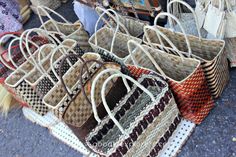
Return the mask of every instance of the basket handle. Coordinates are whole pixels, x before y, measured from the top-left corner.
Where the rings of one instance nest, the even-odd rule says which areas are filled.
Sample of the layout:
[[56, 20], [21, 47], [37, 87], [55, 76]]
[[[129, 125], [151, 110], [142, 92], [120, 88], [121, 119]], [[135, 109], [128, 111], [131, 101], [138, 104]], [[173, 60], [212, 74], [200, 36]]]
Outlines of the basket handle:
[[[114, 78], [121, 77], [128, 80], [132, 82], [139, 88], [145, 92], [151, 99], [154, 103], [156, 101], [155, 96], [146, 88], [137, 81], [129, 76], [125, 75], [120, 72], [120, 73], [113, 74], [113, 75], [108, 78], [107, 78], [103, 84], [101, 91], [101, 93], [103, 104], [109, 116], [117, 126], [122, 133], [126, 135], [128, 135], [128, 133], [126, 133], [124, 129], [115, 117], [111, 111], [106, 101], [105, 94], [106, 87], [109, 81], [113, 79]], [[91, 90], [91, 93], [95, 91]], [[111, 69], [106, 70], [108, 71]], [[94, 98], [92, 97], [91, 97], [92, 99]]]
[[[80, 78], [80, 85], [81, 83], [82, 88], [81, 89], [87, 101], [90, 105], [92, 105], [93, 112], [94, 114], [94, 118], [99, 122], [101, 121], [98, 115], [95, 102], [95, 97], [94, 92], [93, 93], [91, 92], [91, 102], [88, 98], [86, 94], [83, 86], [82, 85], [83, 85], [82, 76], [84, 67], [87, 63], [92, 62], [96, 62], [96, 63], [101, 65], [105, 70], [109, 69], [110, 68], [106, 68], [103, 62], [96, 60], [90, 60], [86, 62], [85, 62], [81, 69]], [[99, 73], [95, 78], [92, 83], [91, 90], [91, 91], [96, 91], [95, 90], [95, 89], [97, 82], [101, 76], [109, 72], [107, 72], [102, 71], [102, 72]], [[130, 91], [131, 90], [129, 86], [127, 81], [124, 78], [123, 81], [127, 89], [127, 91]], [[112, 69], [110, 72], [112, 72], [112, 70], [115, 72], [120, 72], [120, 71], [116, 69]], [[87, 67], [86, 67], [87, 72], [89, 71]], [[91, 77], [90, 78], [91, 80]]]
[[[0, 35], [0, 45], [3, 43], [4, 39], [9, 38], [11, 37], [16, 38], [20, 36], [20, 33], [8, 32], [6, 33], [4, 33]], [[10, 65], [9, 66], [9, 62], [8, 64], [6, 60], [5, 62], [5, 58], [4, 60], [2, 55], [4, 54], [1, 54], [0, 56], [0, 60], [2, 64], [3, 64], [9, 69], [13, 71], [16, 69], [14, 68]]]
[[[54, 51], [53, 51], [50, 59], [50, 63], [51, 69], [53, 73], [56, 77], [59, 82], [61, 79], [60, 75], [62, 75], [62, 73], [58, 75], [53, 65], [54, 65], [54, 57], [57, 52], [58, 54], [58, 50], [62, 55], [63, 56], [65, 56], [69, 54], [68, 52], [72, 52], [73, 54], [77, 54], [76, 53], [73, 49], [73, 48], [63, 45], [58, 46]], [[69, 65], [70, 66], [72, 67], [73, 66], [69, 59], [67, 58], [66, 60]], [[55, 86], [56, 82], [54, 81], [53, 80], [53, 79], [47, 74], [49, 78], [51, 78], [51, 79]], [[67, 52], [62, 51], [66, 48], [67, 48]]]
[[[117, 13], [113, 10], [111, 9], [107, 9], [107, 10], [100, 7], [98, 7], [96, 8], [97, 12], [100, 10], [104, 11], [103, 12], [98, 19], [95, 26], [95, 45], [98, 45], [97, 33], [98, 29], [98, 25], [102, 18], [111, 28], [113, 27], [109, 24], [109, 23], [103, 16], [107, 15], [111, 17], [115, 22], [116, 20], [117, 25], [116, 29], [111, 29], [113, 30], [114, 34], [112, 41], [110, 52], [113, 53], [113, 50], [116, 37], [119, 30], [120, 25], [125, 31], [129, 38], [130, 40], [131, 38], [131, 37], [126, 27], [119, 21], [119, 17]], [[110, 12], [114, 13], [115, 17], [110, 13]]]
[[[188, 49], [189, 57], [192, 55], [192, 51], [190, 46], [190, 42], [189, 41], [186, 33], [183, 27], [178, 19], [173, 15], [169, 13], [164, 12], [160, 12], [162, 13], [159, 13], [156, 17], [154, 21], [154, 26], [156, 26], [157, 21], [160, 17], [165, 16], [166, 16], [175, 20], [180, 27], [183, 34], [185, 38]], [[163, 44], [162, 46], [164, 46]]]
[[163, 45], [165, 48], [164, 44], [163, 44], [161, 39], [160, 36], [162, 36], [175, 51], [180, 57], [183, 62], [185, 57], [183, 55], [178, 49], [170, 40], [167, 36], [158, 29], [156, 28], [151, 27], [153, 26], [145, 26], [144, 29], [144, 34], [148, 41], [149, 45], [153, 48], [155, 48], [152, 43], [150, 37], [149, 39], [148, 32], [147, 34], [148, 29], [155, 31], [157, 36], [158, 36], [158, 37], [160, 41]]
[[164, 72], [160, 67], [158, 64], [148, 51], [144, 49], [144, 47], [142, 46], [137, 42], [133, 40], [129, 40], [128, 43], [128, 48], [130, 55], [131, 58], [135, 66], [139, 66], [137, 63], [137, 62], [134, 56], [133, 55], [133, 51], [137, 49], [132, 49], [132, 45], [136, 46], [137, 47], [142, 50], [151, 62], [155, 67], [157, 71], [158, 71], [162, 74], [160, 75], [166, 76]]
[[[61, 61], [59, 68], [59, 81], [61, 81], [62, 85], [64, 88], [69, 97], [71, 97], [72, 92], [70, 88], [69, 90], [69, 87], [67, 87], [63, 78], [62, 69], [64, 62], [70, 57], [77, 57], [80, 61], [85, 62], [84, 60], [80, 55], [73, 52], [73, 54], [69, 54], [64, 57]], [[52, 68], [53, 70], [55, 69], [53, 68]], [[55, 71], [54, 72], [55, 74]]]
[[[167, 13], [171, 13], [171, 10], [170, 12], [172, 4], [177, 3], [179, 3], [183, 5], [189, 9], [192, 13], [194, 17], [196, 24], [197, 29], [199, 38], [200, 41], [202, 38], [200, 30], [199, 22], [197, 16], [195, 12], [190, 5], [185, 2], [181, 0], [174, 0], [170, 1], [167, 5]], [[174, 29], [172, 20], [169, 18], [168, 19], [168, 20], [170, 24], [171, 29]]]
[[[25, 74], [29, 73], [27, 72], [21, 68], [20, 69], [20, 65], [19, 67], [15, 62], [12, 57], [12, 53], [11, 48], [14, 46], [12, 46], [14, 42], [18, 41], [19, 40], [23, 40], [20, 38], [16, 38], [12, 40], [9, 45], [8, 50], [8, 57], [14, 67], [14, 69], [18, 69], [24, 73]], [[30, 64], [31, 62], [30, 63], [31, 58], [33, 60], [35, 59], [31, 56], [29, 59], [26, 55], [25, 57], [23, 50], [22, 52], [22, 46], [18, 46], [20, 47], [20, 50], [27, 62], [28, 61]]]
[[50, 16], [49, 12], [51, 12], [57, 16], [61, 19], [66, 23], [70, 24], [70, 22], [68, 21], [61, 15], [55, 11], [47, 7], [43, 6], [37, 6], [37, 10], [40, 21], [45, 30], [47, 30], [44, 24], [44, 22], [42, 16], [40, 14], [40, 10], [44, 12], [49, 19], [50, 19], [52, 23], [55, 27], [57, 31], [61, 33], [61, 32], [56, 22], [52, 17], [53, 16]]

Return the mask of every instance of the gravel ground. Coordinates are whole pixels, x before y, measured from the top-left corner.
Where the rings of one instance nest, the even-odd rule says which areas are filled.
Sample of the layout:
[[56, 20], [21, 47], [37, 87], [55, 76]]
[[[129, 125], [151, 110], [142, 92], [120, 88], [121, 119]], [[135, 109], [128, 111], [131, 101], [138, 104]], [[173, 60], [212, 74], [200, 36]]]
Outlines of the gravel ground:
[[[215, 108], [202, 124], [198, 126], [178, 156], [179, 157], [236, 157], [236, 141], [232, 139], [236, 138], [236, 98], [235, 96], [236, 92], [236, 69], [231, 70], [231, 77], [229, 85], [225, 90], [221, 98], [217, 100]], [[43, 128], [25, 119], [20, 109], [15, 109], [9, 113], [8, 117], [0, 117], [0, 157], [71, 157], [82, 157], [82, 155], [59, 141], [50, 134], [46, 128]], [[72, 22], [78, 20], [73, 11], [71, 1], [56, 10]], [[25, 26], [25, 28], [29, 28], [38, 27], [40, 23], [36, 15], [33, 15], [30, 20]]]

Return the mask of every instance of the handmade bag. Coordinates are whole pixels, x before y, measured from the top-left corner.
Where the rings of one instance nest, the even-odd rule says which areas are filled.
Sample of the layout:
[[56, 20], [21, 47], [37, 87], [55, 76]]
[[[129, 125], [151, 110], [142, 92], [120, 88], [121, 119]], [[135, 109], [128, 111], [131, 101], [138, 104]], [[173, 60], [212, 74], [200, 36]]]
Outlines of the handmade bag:
[[[108, 67], [106, 68], [112, 67], [120, 69], [119, 65], [114, 63], [105, 63], [103, 66], [103, 63], [96, 60], [87, 60], [81, 67], [79, 72], [73, 74], [74, 80], [78, 80], [78, 73], [79, 75], [80, 81], [72, 81], [77, 83], [71, 86], [75, 88], [71, 89], [67, 87], [67, 88], [62, 78], [62, 88], [61, 92], [63, 96], [64, 92], [64, 101], [63, 105], [59, 106], [59, 104], [56, 106], [50, 106], [59, 111], [54, 112], [60, 118], [62, 118], [80, 140], [84, 141], [84, 137], [88, 134], [89, 131], [95, 127], [96, 123], [93, 117], [92, 112], [92, 107], [89, 100], [90, 94], [90, 83], [93, 79], [99, 72], [104, 69], [100, 67]], [[117, 92], [121, 93], [121, 97], [124, 92], [122, 86], [118, 85], [119, 81], [114, 81], [114, 87], [112, 83], [109, 87], [117, 90], [112, 92], [107, 91], [111, 102], [116, 102], [117, 99], [113, 97]], [[106, 113], [104, 109], [100, 107], [99, 114], [105, 116]], [[96, 88], [97, 95], [99, 94], [99, 90], [101, 85]], [[102, 101], [100, 99], [95, 99], [98, 104]], [[103, 82], [107, 76], [103, 76], [105, 77], [99, 81]], [[87, 67], [87, 70], [84, 74], [84, 68]], [[71, 84], [71, 81], [66, 82]], [[65, 81], [69, 79], [68, 77]], [[84, 54], [87, 55], [89, 54]]]
[[225, 28], [226, 24], [224, 8], [224, 1], [222, 5], [222, 0], [219, 0], [219, 7], [217, 8], [212, 4], [212, 0], [208, 7], [207, 13], [205, 19], [204, 26], [203, 26], [206, 31], [212, 35], [217, 38], [223, 38], [225, 34]]
[[[79, 58], [77, 62], [69, 69], [67, 71], [59, 82], [57, 82], [49, 92], [44, 96], [43, 101], [48, 107], [52, 109], [55, 115], [56, 116], [60, 119], [62, 119], [62, 115], [67, 107], [69, 103], [67, 102], [71, 101], [71, 95], [76, 93], [80, 91], [80, 84], [78, 80], [80, 72], [81, 66], [82, 66], [84, 61], [93, 60], [97, 60], [101, 61], [101, 56], [95, 53], [87, 53], [80, 57], [80, 55], [71, 54], [67, 56], [68, 58], [72, 57], [76, 57]], [[88, 65], [88, 69], [93, 73], [97, 69], [96, 65]], [[63, 65], [60, 65], [64, 62], [65, 58], [60, 62], [59, 69], [59, 77], [60, 75], [60, 70], [62, 73], [63, 69]], [[69, 90], [70, 94], [68, 94], [64, 87], [64, 84], [68, 87], [68, 92]], [[61, 80], [63, 79], [65, 83]]]
[[[103, 55], [108, 53], [110, 55], [115, 57], [118, 61], [122, 62], [127, 56], [128, 55], [127, 50], [128, 50], [127, 45], [128, 40], [131, 39], [135, 40], [141, 43], [141, 40], [137, 38], [130, 36], [128, 31], [124, 26], [119, 20], [119, 17], [116, 12], [111, 9], [107, 9], [101, 14], [97, 22], [95, 27], [95, 31], [94, 36], [93, 34], [89, 40], [89, 43], [94, 50], [100, 54]], [[116, 21], [116, 27], [114, 31], [114, 28], [110, 28], [106, 27], [106, 26], [97, 31], [97, 27], [100, 20], [104, 18], [105, 14], [106, 15], [110, 17]], [[126, 34], [122, 33], [118, 31], [120, 27], [120, 25], [122, 29], [125, 30]], [[110, 12], [114, 13], [115, 17], [113, 15], [112, 16]]]
[[201, 123], [204, 119], [209, 113], [213, 106], [213, 101], [205, 78], [204, 73], [200, 65], [200, 61], [190, 58], [184, 58], [175, 46], [175, 53], [179, 54], [181, 57], [171, 54], [166, 53], [160, 50], [149, 47], [144, 45], [142, 46], [132, 41], [129, 41], [129, 51], [131, 55], [125, 62], [126, 65], [133, 64], [141, 68], [146, 68], [158, 73], [159, 73], [167, 79], [171, 89], [172, 89], [174, 95], [181, 114], [184, 118], [192, 121], [197, 124]]
[[[206, 79], [207, 79], [208, 85], [214, 98], [218, 98], [227, 84], [229, 80], [229, 74], [227, 58], [224, 49], [226, 43], [222, 40], [213, 40], [203, 39], [200, 37], [191, 36], [186, 34], [178, 19], [171, 15], [167, 13], [161, 13], [156, 17], [155, 22], [161, 16], [168, 16], [176, 20], [178, 24], [181, 28], [183, 33], [174, 32], [169, 29], [157, 26], [152, 27], [156, 29], [150, 29], [149, 30], [150, 26], [145, 29], [145, 37], [149, 39], [143, 39], [146, 44], [152, 43], [156, 47], [166, 47], [170, 53], [173, 53], [169, 50], [173, 49], [165, 41], [164, 43], [158, 40], [155, 30], [158, 30], [168, 37], [173, 43], [181, 52], [183, 54], [186, 56], [195, 58], [201, 61], [201, 65], [204, 71]], [[150, 42], [146, 41], [149, 40]]]
[[[97, 127], [86, 137], [86, 142], [91, 149], [102, 156], [125, 156], [130, 157], [156, 156], [166, 143], [180, 121], [179, 112], [176, 104], [167, 83], [163, 79], [158, 76], [148, 75], [142, 75], [137, 81], [130, 77], [119, 72], [115, 72], [117, 73], [107, 78], [102, 87], [101, 94], [102, 100], [106, 110], [108, 112], [108, 116], [101, 118], [97, 116], [96, 110], [93, 111], [98, 123]], [[110, 109], [107, 105], [113, 105], [108, 102], [106, 102], [105, 93], [107, 85], [110, 80], [118, 77], [132, 81], [134, 85], [132, 88], [126, 85], [128, 93], [118, 102], [114, 109]], [[97, 79], [103, 74], [107, 72], [113, 72], [115, 69], [107, 69], [96, 77], [92, 85], [92, 89], [93, 89], [96, 84]], [[95, 109], [97, 105], [94, 100], [94, 91], [91, 90], [91, 95], [93, 107]]]
[[[36, 59], [38, 55], [38, 53], [42, 53], [40, 51], [39, 45], [37, 48], [34, 53], [33, 51], [29, 49], [29, 45], [27, 44], [28, 36], [32, 31], [33, 30], [34, 31], [38, 30], [42, 31], [44, 30], [38, 29], [32, 29], [32, 30], [28, 30], [23, 33], [21, 37], [24, 37], [26, 33], [26, 49], [30, 56], [29, 58], [25, 58], [28, 60], [19, 66], [15, 64], [13, 60], [11, 60], [16, 69], [11, 75], [6, 78], [5, 83], [9, 90], [14, 91], [14, 92], [18, 98], [19, 98], [24, 102], [33, 110], [37, 113], [41, 115], [45, 115], [48, 111], [48, 108], [42, 103], [42, 99], [38, 96], [34, 88], [29, 84], [25, 81], [25, 77], [32, 71], [37, 63]], [[46, 57], [51, 53], [50, 49], [46, 51], [44, 48], [45, 52], [41, 54]], [[45, 34], [44, 35], [48, 37], [48, 41], [50, 38], [52, 43], [53, 41], [49, 35], [45, 32], [44, 31]], [[20, 53], [23, 53], [25, 57], [25, 50], [22, 49]], [[42, 74], [43, 74], [42, 70], [38, 69], [41, 73]]]
[[[169, 2], [167, 6], [167, 12], [171, 14], [171, 7], [172, 9], [174, 4], [180, 5], [180, 4], [184, 6], [190, 10], [192, 12], [190, 13], [176, 13], [174, 14], [179, 14], [178, 20], [180, 21], [186, 33], [190, 35], [199, 36], [199, 34], [198, 30], [200, 29], [201, 36], [204, 38], [208, 37], [207, 36], [207, 32], [206, 30], [202, 28], [202, 24], [201, 23], [199, 23], [203, 21], [199, 21], [199, 17], [198, 17], [196, 12], [194, 11], [190, 5], [185, 2], [181, 0], [173, 0]], [[172, 19], [168, 18], [168, 22], [166, 26], [164, 27], [169, 28], [174, 28], [175, 31], [180, 32], [181, 32], [179, 25], [173, 25]], [[200, 20], [202, 20], [201, 18]]]
[[[120, 23], [124, 25], [125, 29], [126, 28], [130, 35], [138, 38], [142, 38], [143, 34], [144, 34], [143, 29], [145, 25], [149, 25], [149, 22], [143, 21], [138, 18], [139, 17], [134, 18], [130, 16], [126, 16], [119, 14], [118, 13]], [[113, 18], [109, 18], [109, 20], [106, 20], [105, 18], [104, 22], [107, 23], [107, 22], [114, 28], [116, 25], [115, 17]], [[105, 10], [101, 9], [103, 8], [97, 7], [96, 10], [98, 14], [101, 14], [101, 10], [102, 12]], [[122, 33], [126, 33], [124, 29], [123, 31], [122, 28], [120, 28]], [[105, 25], [108, 26], [108, 24]]]
[[[62, 16], [56, 12], [46, 7], [40, 6], [39, 7], [38, 5], [37, 10], [40, 11], [46, 12], [45, 13], [49, 19], [48, 21], [44, 22], [41, 16], [39, 16], [40, 22], [41, 20], [42, 25], [40, 28], [44, 29], [48, 31], [56, 31], [61, 33], [65, 35], [59, 37], [63, 39], [61, 40], [69, 39], [73, 39], [77, 41], [82, 50], [86, 52], [90, 52], [92, 50], [88, 42], [89, 38], [89, 36], [87, 32], [85, 30], [82, 24], [78, 21], [74, 23], [74, 24], [68, 21]], [[59, 22], [53, 19], [49, 14], [49, 12], [51, 12], [61, 19], [63, 20], [63, 22]]]
[[[49, 90], [59, 81], [59, 68], [58, 68], [63, 57], [67, 54], [73, 53], [76, 54], [76, 52], [72, 49], [76, 46], [76, 41], [69, 39], [67, 39], [62, 42], [62, 45], [58, 46], [50, 45], [45, 45], [44, 49], [49, 47], [47, 46], [53, 47], [51, 55], [44, 59], [43, 64], [41, 63], [40, 58], [40, 54], [38, 58], [39, 60], [38, 68], [34, 68], [25, 78], [26, 82], [30, 84], [33, 88], [34, 87], [38, 95], [42, 98], [46, 95]], [[64, 62], [62, 73], [63, 76], [69, 68], [74, 64], [77, 62], [77, 58], [73, 57], [71, 57], [66, 61], [68, 62]], [[43, 71], [43, 74], [38, 70], [40, 67]], [[40, 49], [43, 50], [43, 48]]]

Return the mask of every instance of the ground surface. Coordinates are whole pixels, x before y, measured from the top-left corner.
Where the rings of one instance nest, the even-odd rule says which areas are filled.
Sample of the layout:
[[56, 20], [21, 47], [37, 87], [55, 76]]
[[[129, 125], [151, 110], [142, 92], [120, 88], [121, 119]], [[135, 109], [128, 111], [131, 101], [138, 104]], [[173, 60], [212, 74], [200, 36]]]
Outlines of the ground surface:
[[[229, 84], [222, 95], [221, 99], [217, 100], [215, 109], [211, 113], [201, 125], [197, 127], [179, 155], [179, 157], [236, 157], [236, 142], [233, 142], [233, 138], [236, 137], [236, 69], [231, 70], [231, 78]], [[49, 134], [48, 130], [32, 123], [25, 119], [20, 109], [11, 111], [7, 118], [0, 117], [0, 157], [82, 157], [82, 155], [62, 143]], [[59, 8], [57, 11], [71, 21], [76, 21], [77, 19], [73, 11], [71, 1]], [[40, 24], [36, 15], [33, 15], [25, 27], [26, 28], [38, 27]]]

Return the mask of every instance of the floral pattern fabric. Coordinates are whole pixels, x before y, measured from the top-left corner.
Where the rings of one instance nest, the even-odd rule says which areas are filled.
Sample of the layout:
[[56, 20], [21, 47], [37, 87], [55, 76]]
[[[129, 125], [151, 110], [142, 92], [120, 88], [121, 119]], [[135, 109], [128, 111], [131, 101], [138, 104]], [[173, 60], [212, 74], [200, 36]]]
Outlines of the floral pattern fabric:
[[22, 19], [20, 15], [20, 10], [19, 5], [17, 1], [18, 0], [0, 0], [0, 34], [6, 32], [12, 32], [19, 31], [22, 27], [21, 21]]

